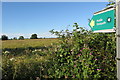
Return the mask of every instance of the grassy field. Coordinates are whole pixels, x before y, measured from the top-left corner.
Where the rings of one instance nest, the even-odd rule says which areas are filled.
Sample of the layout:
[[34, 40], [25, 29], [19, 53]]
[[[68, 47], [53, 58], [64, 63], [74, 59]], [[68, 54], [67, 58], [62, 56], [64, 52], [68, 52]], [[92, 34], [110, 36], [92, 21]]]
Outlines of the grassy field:
[[54, 39], [33, 39], [19, 40], [8, 40], [2, 41], [2, 49], [8, 48], [12, 49], [17, 48], [22, 48], [33, 47], [37, 47], [48, 46], [52, 44], [50, 43], [54, 43], [58, 42], [58, 39], [52, 38]]
[[[52, 38], [50, 39], [34, 39], [18, 40], [9, 40], [1, 41], [2, 45], [2, 64], [3, 80], [31, 80], [30, 78], [32, 78], [32, 80], [36, 80], [35, 78], [38, 76], [40, 77], [41, 76], [43, 77], [45, 75], [47, 68], [44, 68], [44, 66], [47, 66], [47, 62], [55, 56], [53, 54], [52, 56], [49, 52], [48, 48], [50, 49], [51, 44], [53, 43], [57, 43], [58, 41], [58, 39]], [[45, 73], [43, 73], [41, 74], [40, 71]]]

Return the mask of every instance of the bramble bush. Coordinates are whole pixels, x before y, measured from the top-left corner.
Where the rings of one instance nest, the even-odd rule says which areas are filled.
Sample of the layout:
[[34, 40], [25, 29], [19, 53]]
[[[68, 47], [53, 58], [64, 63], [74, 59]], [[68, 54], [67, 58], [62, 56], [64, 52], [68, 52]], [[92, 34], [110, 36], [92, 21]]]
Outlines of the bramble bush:
[[116, 63], [115, 58], [116, 54], [115, 35], [114, 33], [92, 33], [92, 32], [85, 29], [81, 27], [76, 23], [72, 26], [76, 28], [71, 32], [68, 31], [70, 30], [60, 31], [60, 32], [52, 30], [50, 32], [53, 34], [58, 35], [61, 40], [61, 41], [58, 46], [58, 47], [54, 48], [56, 49], [55, 53], [55, 57], [53, 59], [53, 67], [48, 70], [50, 78], [71, 78], [88, 79], [116, 79]]

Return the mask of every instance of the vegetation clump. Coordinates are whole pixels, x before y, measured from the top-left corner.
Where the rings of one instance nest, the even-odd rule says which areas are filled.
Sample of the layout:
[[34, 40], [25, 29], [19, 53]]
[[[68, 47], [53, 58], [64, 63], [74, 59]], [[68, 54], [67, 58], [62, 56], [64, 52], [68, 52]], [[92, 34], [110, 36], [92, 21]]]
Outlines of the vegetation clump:
[[89, 31], [81, 27], [76, 23], [72, 26], [74, 27], [73, 31], [69, 31], [68, 29], [64, 31], [57, 31], [51, 30], [50, 32], [53, 34], [57, 35], [59, 38], [59, 43], [57, 43], [51, 44], [51, 47], [45, 46], [43, 47], [46, 47], [42, 49], [38, 48], [39, 49], [28, 48], [24, 49], [24, 51], [20, 54], [14, 54], [16, 55], [13, 54], [18, 52], [12, 51], [12, 52], [5, 50], [3, 50], [3, 65], [2, 69], [3, 73], [3, 79], [5, 80], [9, 79], [14, 80], [20, 79], [18, 80], [29, 79], [31, 80], [39, 77], [40, 79], [49, 78], [58, 79], [56, 78], [65, 79], [69, 79], [73, 78], [89, 80], [96, 79], [100, 80], [98, 79], [112, 80], [116, 79], [116, 63], [115, 59], [116, 49], [116, 40], [115, 33], [92, 33], [92, 31]]
[[1, 40], [8, 40], [8, 36], [4, 35], [2, 35], [1, 38]]

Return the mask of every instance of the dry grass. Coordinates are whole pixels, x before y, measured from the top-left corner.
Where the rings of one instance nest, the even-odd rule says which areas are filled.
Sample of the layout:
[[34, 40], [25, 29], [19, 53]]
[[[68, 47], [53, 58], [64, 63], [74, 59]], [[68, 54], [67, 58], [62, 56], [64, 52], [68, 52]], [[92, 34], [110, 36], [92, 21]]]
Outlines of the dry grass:
[[37, 47], [48, 46], [52, 44], [50, 43], [54, 43], [58, 42], [58, 39], [28, 39], [24, 40], [8, 40], [2, 41], [2, 49], [7, 48], [20, 48], [33, 47]]

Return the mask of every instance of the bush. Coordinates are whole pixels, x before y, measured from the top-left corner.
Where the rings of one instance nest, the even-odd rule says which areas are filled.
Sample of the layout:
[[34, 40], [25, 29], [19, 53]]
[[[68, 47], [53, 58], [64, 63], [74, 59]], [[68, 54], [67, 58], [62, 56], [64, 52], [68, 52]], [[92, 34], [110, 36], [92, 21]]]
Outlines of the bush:
[[101, 33], [93, 33], [90, 31], [88, 31], [81, 27], [79, 27], [77, 23], [74, 24], [76, 25], [72, 26], [76, 28], [70, 34], [69, 30], [64, 31], [66, 32], [60, 31], [60, 32], [52, 30], [50, 32], [54, 34], [55, 34], [61, 38], [61, 43], [56, 48], [55, 57], [53, 60], [53, 67], [48, 70], [49, 72], [50, 77], [55, 78], [71, 78], [88, 79], [116, 79], [116, 63], [115, 58], [116, 54], [115, 35], [114, 33], [107, 33], [109, 34]]

